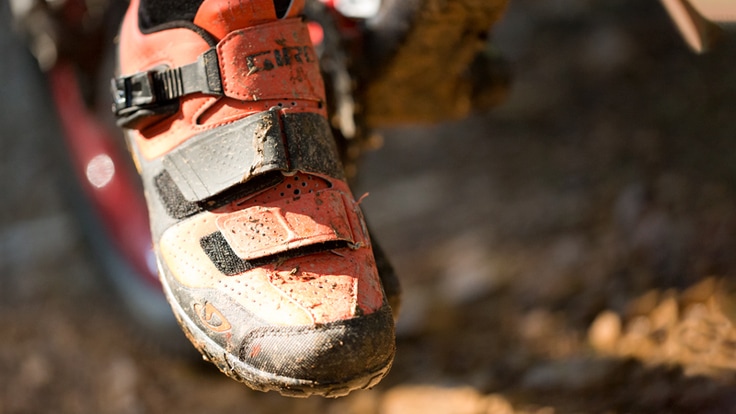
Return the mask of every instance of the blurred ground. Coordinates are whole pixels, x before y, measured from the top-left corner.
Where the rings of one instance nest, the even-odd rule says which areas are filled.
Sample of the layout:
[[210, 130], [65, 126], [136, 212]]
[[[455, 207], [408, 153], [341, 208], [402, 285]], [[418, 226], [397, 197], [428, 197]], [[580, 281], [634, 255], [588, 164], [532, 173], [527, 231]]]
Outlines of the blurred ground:
[[0, 32], [2, 90], [0, 108], [0, 413], [161, 413], [165, 412], [338, 413], [716, 413], [735, 412], [736, 339], [732, 322], [736, 309], [730, 280], [736, 272], [736, 105], [736, 38], [727, 39], [711, 55], [694, 56], [685, 48], [657, 1], [514, 0], [496, 35], [497, 43], [511, 61], [515, 82], [507, 103], [492, 113], [452, 124], [386, 131], [384, 148], [365, 156], [357, 194], [370, 193], [364, 204], [376, 235], [391, 256], [404, 283], [405, 299], [399, 328], [398, 353], [393, 371], [375, 390], [355, 393], [341, 400], [296, 400], [250, 391], [201, 362], [160, 352], [137, 333], [96, 270], [58, 187], [59, 155], [49, 148], [58, 133], [33, 63], [10, 33], [5, 10]]

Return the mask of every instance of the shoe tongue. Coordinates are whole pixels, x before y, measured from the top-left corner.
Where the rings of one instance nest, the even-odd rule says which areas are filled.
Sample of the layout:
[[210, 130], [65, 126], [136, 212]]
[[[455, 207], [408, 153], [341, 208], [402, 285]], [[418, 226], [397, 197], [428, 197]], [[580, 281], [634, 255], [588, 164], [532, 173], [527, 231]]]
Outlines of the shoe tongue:
[[281, 17], [292, 17], [300, 14], [303, 8], [304, 0], [293, 0], [285, 16], [277, 16], [277, 6], [284, 1], [264, 0], [204, 0], [197, 12], [194, 19], [194, 24], [206, 30], [220, 40], [230, 32], [252, 26], [277, 20]]

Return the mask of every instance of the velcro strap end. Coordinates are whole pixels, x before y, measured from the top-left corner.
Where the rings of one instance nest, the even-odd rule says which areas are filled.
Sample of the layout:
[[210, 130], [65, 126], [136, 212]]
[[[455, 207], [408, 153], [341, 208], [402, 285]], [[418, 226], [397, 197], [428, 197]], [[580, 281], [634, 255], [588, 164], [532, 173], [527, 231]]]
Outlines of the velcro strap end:
[[346, 205], [345, 195], [339, 190], [327, 189], [302, 195], [299, 203], [287, 200], [270, 203], [265, 206], [253, 206], [218, 218], [216, 222], [218, 228], [236, 255], [243, 260], [253, 260], [312, 245], [342, 241], [350, 245], [357, 245], [362, 239], [357, 240], [351, 227], [350, 212]]

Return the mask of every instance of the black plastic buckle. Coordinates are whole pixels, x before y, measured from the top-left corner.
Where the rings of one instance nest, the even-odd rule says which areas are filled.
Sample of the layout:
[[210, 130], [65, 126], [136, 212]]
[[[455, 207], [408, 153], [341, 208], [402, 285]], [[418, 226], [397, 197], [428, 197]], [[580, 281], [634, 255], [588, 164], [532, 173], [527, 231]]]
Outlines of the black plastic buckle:
[[111, 84], [113, 99], [113, 109], [116, 114], [126, 109], [134, 107], [143, 107], [155, 104], [158, 100], [156, 94], [154, 75], [154, 71], [136, 73], [126, 77], [112, 79]]
[[192, 93], [202, 93], [215, 96], [223, 96], [223, 91], [216, 48], [212, 48], [199, 56], [195, 62], [175, 68], [169, 68], [162, 66], [151, 70], [113, 79], [111, 83], [111, 90], [113, 98], [113, 104], [112, 108], [117, 120], [118, 125], [125, 127], [133, 127], [147, 117], [172, 114], [178, 110], [179, 98]]
[[111, 85], [113, 100], [112, 109], [115, 116], [117, 125], [124, 128], [136, 128], [149, 120], [153, 120], [176, 113], [179, 107], [179, 99], [167, 97], [160, 84], [159, 75], [161, 71], [155, 70], [141, 72], [128, 76], [112, 79]]

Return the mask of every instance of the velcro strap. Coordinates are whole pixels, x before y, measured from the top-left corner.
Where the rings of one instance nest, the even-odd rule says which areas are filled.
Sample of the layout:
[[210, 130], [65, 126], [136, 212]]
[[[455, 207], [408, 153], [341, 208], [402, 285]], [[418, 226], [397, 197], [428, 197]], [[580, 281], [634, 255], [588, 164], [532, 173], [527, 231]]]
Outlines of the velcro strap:
[[311, 245], [340, 241], [355, 245], [357, 241], [350, 226], [349, 213], [345, 203], [345, 197], [341, 191], [334, 189], [326, 189], [302, 195], [299, 203], [287, 199], [272, 203], [267, 206], [254, 206], [219, 217], [216, 221], [216, 225], [236, 255], [243, 260], [252, 260], [281, 253]]
[[284, 145], [278, 111], [266, 111], [245, 118], [228, 125], [202, 133], [182, 144], [163, 158], [163, 165], [186, 200], [193, 202], [200, 201], [213, 196], [237, 184], [247, 181], [257, 175], [270, 171], [279, 170], [286, 171], [289, 167], [288, 156]]

